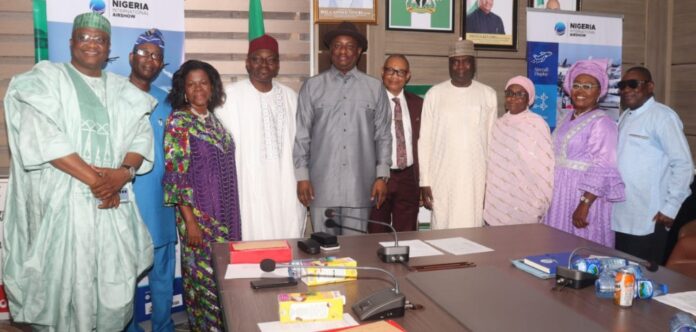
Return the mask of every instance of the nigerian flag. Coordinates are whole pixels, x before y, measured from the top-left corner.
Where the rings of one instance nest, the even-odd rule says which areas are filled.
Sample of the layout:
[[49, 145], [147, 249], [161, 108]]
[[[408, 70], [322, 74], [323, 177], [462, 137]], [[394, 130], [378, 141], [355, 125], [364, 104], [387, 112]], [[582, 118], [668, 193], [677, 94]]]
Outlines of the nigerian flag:
[[260, 37], [265, 34], [265, 29], [264, 24], [263, 13], [261, 4], [261, 0], [250, 0], [249, 5], [248, 35], [248, 40], [250, 41]]
[[441, 30], [451, 30], [453, 25], [452, 18], [452, 13], [450, 10], [450, 4], [452, 0], [443, 0], [421, 1], [409, 0], [405, 1], [401, 0], [389, 0], [391, 16], [390, 27], [393, 28], [416, 29]]

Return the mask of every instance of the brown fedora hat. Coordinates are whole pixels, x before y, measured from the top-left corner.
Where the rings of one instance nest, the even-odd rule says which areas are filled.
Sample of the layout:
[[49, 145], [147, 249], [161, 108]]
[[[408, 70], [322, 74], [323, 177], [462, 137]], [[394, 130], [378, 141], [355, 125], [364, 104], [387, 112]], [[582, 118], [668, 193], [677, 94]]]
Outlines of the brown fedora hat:
[[325, 45], [330, 48], [330, 44], [332, 40], [336, 37], [341, 35], [345, 35], [353, 37], [360, 45], [363, 52], [367, 50], [368, 42], [366, 38], [359, 32], [357, 28], [353, 23], [347, 22], [343, 22], [339, 25], [333, 30], [330, 31], [325, 34], [323, 40]]

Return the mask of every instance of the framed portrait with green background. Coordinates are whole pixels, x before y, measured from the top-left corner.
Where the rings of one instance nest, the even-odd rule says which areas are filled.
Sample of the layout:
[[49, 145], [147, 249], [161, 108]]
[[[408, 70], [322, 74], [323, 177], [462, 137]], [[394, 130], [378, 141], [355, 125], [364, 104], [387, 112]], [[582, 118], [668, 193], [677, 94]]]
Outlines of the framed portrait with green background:
[[426, 32], [445, 32], [450, 33], [454, 32], [454, 0], [387, 0], [386, 5], [386, 28], [390, 30], [422, 31]]

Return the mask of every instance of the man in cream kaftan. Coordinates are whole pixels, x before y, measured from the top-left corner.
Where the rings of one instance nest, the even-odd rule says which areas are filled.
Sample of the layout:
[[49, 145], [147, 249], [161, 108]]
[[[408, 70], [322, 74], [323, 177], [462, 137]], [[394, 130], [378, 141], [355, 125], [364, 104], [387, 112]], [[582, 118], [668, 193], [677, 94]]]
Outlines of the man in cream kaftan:
[[274, 81], [272, 90], [264, 93], [256, 90], [248, 79], [231, 85], [226, 89], [227, 101], [221, 110], [215, 113], [232, 136], [236, 146], [237, 169], [243, 240], [257, 240], [301, 237], [305, 220], [306, 208], [301, 205], [295, 194], [296, 186], [292, 156], [295, 132], [295, 120], [297, 94], [286, 86]]
[[250, 78], [233, 84], [226, 88], [227, 101], [216, 114], [225, 127], [231, 134], [236, 145], [235, 158], [237, 165], [237, 171], [242, 231], [242, 240], [259, 240], [301, 237], [304, 229], [306, 210], [296, 197], [296, 182], [292, 157], [292, 152], [295, 134], [295, 117], [297, 106], [297, 94], [290, 88], [273, 80], [278, 72], [279, 64], [277, 41], [268, 35], [264, 35], [250, 42], [247, 63], [247, 69]]
[[[105, 62], [109, 42], [102, 18], [90, 13], [76, 17], [71, 44], [73, 59], [71, 64], [39, 63], [30, 71], [13, 78], [5, 98], [6, 120], [12, 159], [5, 218], [4, 279], [13, 321], [30, 323], [35, 330], [62, 331], [121, 331], [131, 318], [136, 277], [152, 264], [152, 241], [139, 215], [132, 196], [131, 173], [142, 163], [138, 173], [150, 170], [153, 155], [152, 134], [147, 115], [155, 104], [155, 100], [139, 90], [124, 77], [101, 71], [102, 62], [94, 61], [94, 53], [101, 54]], [[99, 183], [118, 178], [119, 185], [111, 195], [96, 194]], [[130, 201], [119, 203], [117, 191], [122, 187], [128, 191]], [[134, 166], [125, 164], [135, 159]]]
[[431, 229], [441, 229], [483, 226], [483, 203], [485, 187], [487, 150], [490, 133], [497, 115], [497, 100], [493, 89], [472, 79], [475, 72], [475, 63], [473, 45], [469, 40], [457, 41], [450, 51], [450, 75], [452, 79], [436, 85], [429, 90], [425, 97], [421, 121], [421, 134], [419, 139], [420, 185], [425, 206], [432, 209]]

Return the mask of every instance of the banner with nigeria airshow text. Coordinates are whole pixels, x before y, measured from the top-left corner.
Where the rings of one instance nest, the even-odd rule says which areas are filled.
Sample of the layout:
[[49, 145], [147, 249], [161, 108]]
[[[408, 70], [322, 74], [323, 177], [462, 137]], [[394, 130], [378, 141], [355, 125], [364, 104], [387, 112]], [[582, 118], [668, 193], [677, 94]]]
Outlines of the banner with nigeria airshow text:
[[98, 12], [108, 18], [112, 26], [110, 60], [105, 69], [124, 76], [128, 76], [130, 72], [129, 55], [139, 34], [150, 28], [157, 28], [162, 32], [165, 40], [165, 57], [164, 61], [167, 65], [153, 84], [167, 92], [171, 85], [171, 78], [182, 62], [184, 54], [184, 0], [62, 0], [60, 1], [46, 1], [48, 48], [49, 60], [53, 62], [70, 62], [69, 40], [71, 33], [73, 19], [79, 14], [91, 11]]
[[[153, 84], [153, 88], [158, 88], [169, 92], [173, 74], [183, 62], [185, 33], [184, 24], [184, 0], [47, 0], [45, 1], [35, 1], [35, 6], [45, 4], [47, 40], [48, 44], [48, 59], [53, 62], [69, 62], [71, 58], [69, 46], [73, 19], [79, 14], [92, 11], [97, 12], [108, 18], [112, 26], [111, 37], [111, 49], [106, 70], [125, 76], [130, 75], [129, 55], [138, 36], [148, 29], [157, 28], [162, 32], [165, 42], [164, 68]], [[151, 304], [147, 277], [138, 284], [136, 295], [135, 319], [139, 322], [150, 318]], [[179, 248], [177, 244], [176, 277], [172, 312], [184, 310]], [[35, 12], [41, 12], [41, 8], [35, 8]], [[41, 30], [40, 23], [35, 28]]]
[[562, 89], [562, 82], [569, 67], [577, 61], [585, 59], [608, 59], [610, 64], [607, 73], [609, 77], [609, 86], [607, 96], [600, 101], [600, 107], [617, 121], [619, 113], [619, 99], [617, 84], [621, 76], [622, 50], [622, 16], [564, 11], [556, 11], [527, 8], [527, 75], [535, 84], [536, 96], [532, 111], [542, 116], [553, 130], [558, 122], [573, 108], [570, 98]]

